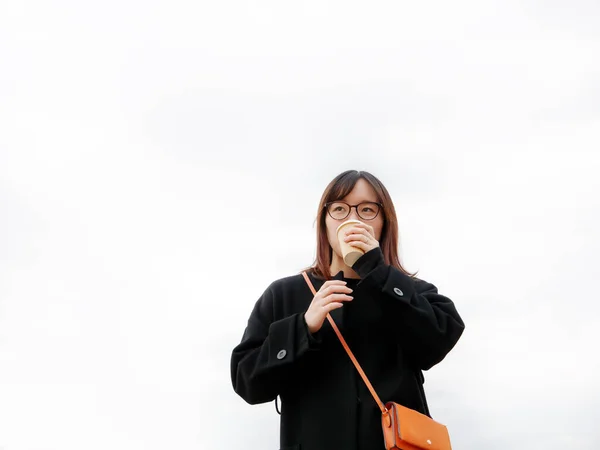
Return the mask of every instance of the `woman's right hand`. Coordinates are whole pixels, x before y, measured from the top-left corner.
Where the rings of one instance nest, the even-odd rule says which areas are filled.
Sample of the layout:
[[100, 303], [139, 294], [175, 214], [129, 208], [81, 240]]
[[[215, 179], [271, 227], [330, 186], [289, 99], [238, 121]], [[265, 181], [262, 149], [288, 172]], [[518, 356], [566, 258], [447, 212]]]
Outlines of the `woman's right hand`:
[[308, 309], [305, 314], [305, 320], [311, 334], [320, 330], [328, 313], [343, 306], [343, 301], [350, 301], [354, 298], [348, 295], [353, 290], [346, 286], [346, 282], [339, 280], [329, 280], [324, 283], [314, 297]]

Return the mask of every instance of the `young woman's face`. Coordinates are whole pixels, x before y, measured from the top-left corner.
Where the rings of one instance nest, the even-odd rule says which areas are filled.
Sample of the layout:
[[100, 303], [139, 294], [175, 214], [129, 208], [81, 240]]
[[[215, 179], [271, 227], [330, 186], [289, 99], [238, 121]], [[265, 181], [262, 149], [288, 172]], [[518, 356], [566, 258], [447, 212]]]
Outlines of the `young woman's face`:
[[[328, 240], [330, 245], [333, 250], [333, 258], [336, 258], [336, 254], [340, 259], [342, 258], [339, 243], [336, 234], [336, 230], [339, 225], [344, 222], [351, 219], [358, 220], [374, 228], [374, 236], [377, 241], [380, 241], [384, 220], [384, 212], [380, 210], [378, 216], [371, 220], [366, 220], [358, 216], [356, 208], [351, 208], [350, 215], [344, 219], [340, 220], [334, 219], [325, 211], [326, 221], [325, 219]], [[335, 200], [341, 200], [351, 205], [356, 205], [365, 202], [379, 202], [375, 191], [366, 180], [360, 178], [355, 185], [353, 189], [347, 196], [342, 199]]]

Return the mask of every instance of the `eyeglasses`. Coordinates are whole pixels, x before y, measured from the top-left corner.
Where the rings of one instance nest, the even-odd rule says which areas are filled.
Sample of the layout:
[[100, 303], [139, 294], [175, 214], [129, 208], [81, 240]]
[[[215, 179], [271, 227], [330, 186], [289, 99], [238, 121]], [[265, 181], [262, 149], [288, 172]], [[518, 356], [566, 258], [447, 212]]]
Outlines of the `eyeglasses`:
[[357, 205], [349, 205], [348, 203], [341, 201], [334, 202], [327, 202], [324, 207], [326, 208], [329, 215], [336, 220], [343, 220], [349, 216], [352, 208], [356, 208], [357, 213], [360, 218], [364, 220], [372, 220], [376, 218], [383, 206], [381, 203], [371, 202], [363, 202]]

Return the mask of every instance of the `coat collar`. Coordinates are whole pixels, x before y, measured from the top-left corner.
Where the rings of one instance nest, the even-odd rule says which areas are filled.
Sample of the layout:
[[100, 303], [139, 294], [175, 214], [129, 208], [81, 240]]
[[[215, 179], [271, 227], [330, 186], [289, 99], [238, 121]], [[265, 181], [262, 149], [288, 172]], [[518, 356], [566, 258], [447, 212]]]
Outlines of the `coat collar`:
[[360, 278], [345, 278], [342, 270], [340, 270], [337, 274], [333, 276], [333, 279], [336, 280], [355, 281], [358, 282], [360, 281]]

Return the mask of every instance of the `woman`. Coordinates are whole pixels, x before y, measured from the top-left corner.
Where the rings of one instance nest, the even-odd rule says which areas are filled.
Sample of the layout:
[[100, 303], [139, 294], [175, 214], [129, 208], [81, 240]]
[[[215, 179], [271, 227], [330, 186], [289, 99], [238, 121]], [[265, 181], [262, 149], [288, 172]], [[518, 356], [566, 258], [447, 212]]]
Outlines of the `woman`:
[[[241, 342], [232, 352], [231, 373], [234, 390], [249, 404], [265, 403], [281, 397], [280, 449], [309, 450], [384, 450], [380, 411], [326, 318], [328, 311], [383, 402], [394, 401], [429, 416], [423, 385], [422, 372], [439, 363], [454, 346], [464, 330], [464, 324], [452, 301], [439, 293], [434, 285], [411, 275], [401, 266], [398, 256], [398, 226], [394, 207], [388, 191], [378, 179], [368, 172], [346, 171], [336, 177], [324, 191], [319, 207], [317, 226], [317, 259], [306, 271], [317, 292], [314, 298], [301, 273], [272, 282], [255, 304]], [[365, 252], [350, 268], [344, 263], [336, 233], [337, 226], [351, 218], [363, 222], [346, 231], [345, 241]]]

